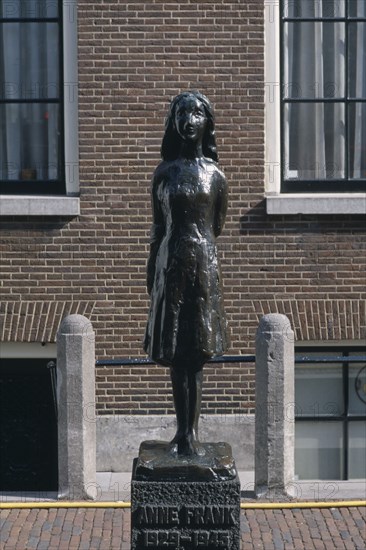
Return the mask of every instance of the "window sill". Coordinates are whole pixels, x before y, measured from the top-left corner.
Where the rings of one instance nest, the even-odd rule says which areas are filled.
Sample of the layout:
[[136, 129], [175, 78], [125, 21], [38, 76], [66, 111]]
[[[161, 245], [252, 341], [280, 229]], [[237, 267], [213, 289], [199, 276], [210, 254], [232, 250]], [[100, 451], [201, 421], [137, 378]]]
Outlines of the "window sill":
[[54, 196], [29, 196], [7, 195], [0, 195], [0, 216], [76, 216], [80, 214], [80, 201], [78, 197]]
[[268, 194], [266, 198], [266, 204], [267, 214], [274, 215], [318, 214], [346, 214], [366, 214], [366, 193], [335, 193], [323, 194]]

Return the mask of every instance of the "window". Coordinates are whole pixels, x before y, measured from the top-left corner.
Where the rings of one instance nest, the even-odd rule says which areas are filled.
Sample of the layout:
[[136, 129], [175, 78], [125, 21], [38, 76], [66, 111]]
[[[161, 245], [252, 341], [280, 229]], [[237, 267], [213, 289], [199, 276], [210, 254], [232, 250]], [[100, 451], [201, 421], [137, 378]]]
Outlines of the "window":
[[341, 480], [366, 478], [366, 368], [365, 353], [358, 348], [331, 347], [331, 349], [319, 348], [297, 348], [297, 353], [308, 361], [296, 363], [295, 372], [295, 472], [299, 479], [337, 479]]
[[1, 164], [0, 168], [2, 193], [64, 193], [62, 133], [62, 99], [61, 94], [63, 89], [61, 65], [62, 35], [61, 5], [57, 2], [40, 2], [36, 0], [28, 0], [24, 2], [14, 2], [1, 1], [0, 6], [1, 21], [0, 26], [0, 63], [1, 79], [4, 84], [0, 108], [1, 148]]
[[78, 193], [77, 110], [77, 91], [76, 0], [0, 0], [0, 215], [24, 214], [29, 215], [77, 214], [79, 207], [76, 197]]
[[282, 146], [282, 190], [286, 192], [308, 191], [315, 192], [330, 191], [365, 191], [366, 177], [366, 3], [353, 0], [300, 0], [289, 2], [285, 0], [282, 5], [281, 42], [282, 46], [281, 73], [282, 106], [281, 115], [283, 141]]
[[266, 7], [272, 5], [272, 22], [267, 8], [266, 19], [266, 140], [268, 213], [366, 213], [366, 58], [364, 54], [366, 47], [366, 3], [362, 0], [281, 0], [279, 7], [267, 0]]

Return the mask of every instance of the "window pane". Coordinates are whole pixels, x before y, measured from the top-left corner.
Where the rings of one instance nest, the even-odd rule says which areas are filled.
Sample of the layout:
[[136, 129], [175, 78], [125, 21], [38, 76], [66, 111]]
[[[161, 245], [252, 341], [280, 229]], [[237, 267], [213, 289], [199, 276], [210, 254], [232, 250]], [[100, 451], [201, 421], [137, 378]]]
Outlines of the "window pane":
[[349, 413], [356, 415], [362, 415], [366, 416], [366, 367], [361, 365], [357, 366], [349, 366]]
[[286, 156], [285, 161], [285, 178], [299, 180], [310, 180], [327, 179], [331, 180], [344, 178], [345, 156], [345, 112], [344, 105], [340, 103], [331, 104], [317, 103], [297, 103], [284, 105], [284, 143]]
[[349, 96], [353, 98], [366, 99], [366, 30], [366, 23], [349, 23], [349, 73], [348, 77], [349, 81]]
[[348, 6], [349, 16], [352, 17], [366, 17], [366, 5], [365, 0], [348, 0]]
[[343, 392], [342, 368], [337, 366], [326, 366], [318, 365], [302, 367], [296, 366], [295, 373], [296, 416], [311, 415], [315, 417], [322, 416], [337, 416], [342, 415], [344, 411]]
[[0, 179], [20, 180], [24, 181], [58, 179], [59, 173], [60, 139], [59, 105], [53, 104], [2, 104], [0, 108]]
[[355, 103], [349, 105], [349, 118], [348, 122], [349, 130], [349, 174], [352, 179], [366, 178], [366, 103]]
[[344, 57], [345, 23], [310, 23], [285, 23], [284, 28], [284, 97], [289, 98], [304, 98], [308, 99], [323, 98], [339, 98], [345, 96]]
[[59, 94], [59, 41], [58, 24], [54, 23], [5, 23], [0, 25], [0, 82], [3, 83], [0, 88], [4, 88], [0, 92], [2, 99], [36, 99], [57, 98]]
[[342, 477], [342, 432], [342, 423], [338, 422], [309, 422], [297, 421], [295, 428], [295, 472], [299, 479], [341, 479]]
[[364, 479], [366, 476], [366, 422], [360, 421], [357, 421], [349, 423], [349, 453], [348, 476], [349, 479]]
[[58, 0], [0, 0], [0, 18], [53, 18], [58, 16]]
[[284, 4], [283, 13], [285, 17], [297, 17], [301, 18], [316, 17], [323, 17], [327, 18], [338, 17], [343, 17], [345, 14], [345, 4], [344, 0], [284, 0]]

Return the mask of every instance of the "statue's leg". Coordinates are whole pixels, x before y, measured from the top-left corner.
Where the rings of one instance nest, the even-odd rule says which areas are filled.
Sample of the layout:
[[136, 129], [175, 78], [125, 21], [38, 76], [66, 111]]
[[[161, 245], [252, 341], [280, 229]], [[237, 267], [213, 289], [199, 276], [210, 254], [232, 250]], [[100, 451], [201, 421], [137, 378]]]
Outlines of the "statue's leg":
[[177, 368], [171, 367], [171, 377], [173, 389], [173, 395], [177, 421], [177, 432], [171, 443], [177, 446], [177, 453], [183, 455], [188, 455], [199, 454], [198, 429], [198, 422], [200, 414], [202, 391], [202, 384], [203, 372], [201, 367], [199, 370], [193, 370], [181, 367]]
[[174, 405], [177, 419], [177, 431], [175, 436], [172, 441], [173, 444], [178, 443], [186, 437], [188, 430], [189, 404], [187, 371], [183, 368], [177, 368], [171, 367], [170, 371], [172, 384]]
[[193, 441], [198, 441], [198, 425], [200, 414], [201, 408], [202, 392], [203, 370], [201, 367], [200, 370], [192, 372], [188, 372], [188, 384], [189, 406], [188, 431], [192, 436]]

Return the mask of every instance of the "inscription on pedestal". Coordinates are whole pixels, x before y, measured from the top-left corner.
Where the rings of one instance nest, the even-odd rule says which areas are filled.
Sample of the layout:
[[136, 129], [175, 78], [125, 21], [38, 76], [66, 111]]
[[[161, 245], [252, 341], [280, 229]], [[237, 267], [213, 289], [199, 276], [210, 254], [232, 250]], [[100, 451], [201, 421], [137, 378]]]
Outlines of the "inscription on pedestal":
[[[212, 457], [206, 457], [206, 462], [197, 460], [192, 464], [180, 460], [169, 464], [172, 480], [166, 480], [166, 468], [161, 466], [155, 456], [145, 455], [139, 459], [143, 466], [139, 473], [139, 465], [135, 463], [133, 471], [131, 491], [132, 503], [131, 523], [132, 523], [131, 550], [140, 550], [168, 549], [173, 550], [240, 550], [240, 484], [234, 464], [229, 455], [230, 474], [235, 473], [234, 478], [223, 480], [224, 474], [224, 460], [220, 458], [221, 445], [217, 444], [216, 463]], [[155, 460], [157, 470], [150, 473], [151, 465], [148, 459]], [[160, 446], [153, 448], [155, 455], [162, 451]], [[164, 477], [161, 481], [156, 479], [160, 471]], [[215, 444], [207, 444], [209, 450], [214, 449]], [[138, 478], [152, 476], [152, 481]], [[150, 444], [144, 446], [150, 450]], [[185, 481], [179, 480], [182, 475]], [[208, 478], [212, 481], [202, 481]], [[197, 482], [197, 477], [202, 479]], [[220, 477], [216, 474], [220, 471]]]
[[176, 550], [180, 548], [206, 548], [214, 549], [218, 548], [225, 549], [231, 548], [231, 533], [227, 531], [220, 531], [222, 530], [212, 531], [202, 530], [189, 532], [185, 534], [180, 531], [164, 530], [144, 530], [142, 533], [142, 545], [137, 547], [142, 550], [146, 548], [173, 548]]
[[[180, 507], [174, 506], [157, 506], [145, 505], [137, 508], [134, 513], [134, 525], [140, 529], [140, 541], [141, 548], [149, 548], [164, 547], [179, 548], [183, 544], [190, 548], [229, 548], [231, 543], [231, 532], [222, 528], [235, 526], [237, 522], [235, 515], [236, 507], [230, 506], [184, 506]], [[169, 526], [169, 529], [159, 529], [159, 526]], [[210, 530], [201, 529], [205, 527]]]
[[[218, 504], [189, 505], [185, 504], [171, 505], [159, 504], [141, 504], [141, 498], [148, 497], [149, 491], [146, 485], [151, 485], [147, 482], [133, 482], [134, 489], [140, 492], [140, 502], [133, 501], [132, 517], [132, 549], [141, 550], [156, 548], [189, 549], [194, 548], [239, 550], [240, 502], [239, 495], [235, 503], [231, 502], [230, 505]], [[160, 483], [155, 482], [149, 495], [156, 498], [159, 493], [159, 485], [163, 485], [163, 492], [165, 497], [170, 488], [172, 497], [175, 492], [177, 501], [183, 501], [183, 484], [185, 491], [184, 500], [193, 501], [192, 493], [200, 490], [195, 483], [178, 484], [178, 491], [174, 491], [174, 485], [166, 482]], [[225, 482], [216, 488], [225, 494], [225, 489], [228, 496], [232, 496], [233, 482]], [[204, 496], [201, 491], [201, 499], [210, 498], [210, 491]], [[141, 483], [143, 484], [142, 490], [139, 491]]]
[[199, 526], [208, 526], [235, 525], [235, 508], [228, 506], [187, 506], [183, 507], [153, 506], [146, 505], [138, 508], [135, 513], [135, 519], [136, 525], [142, 526], [149, 525], [162, 525]]

